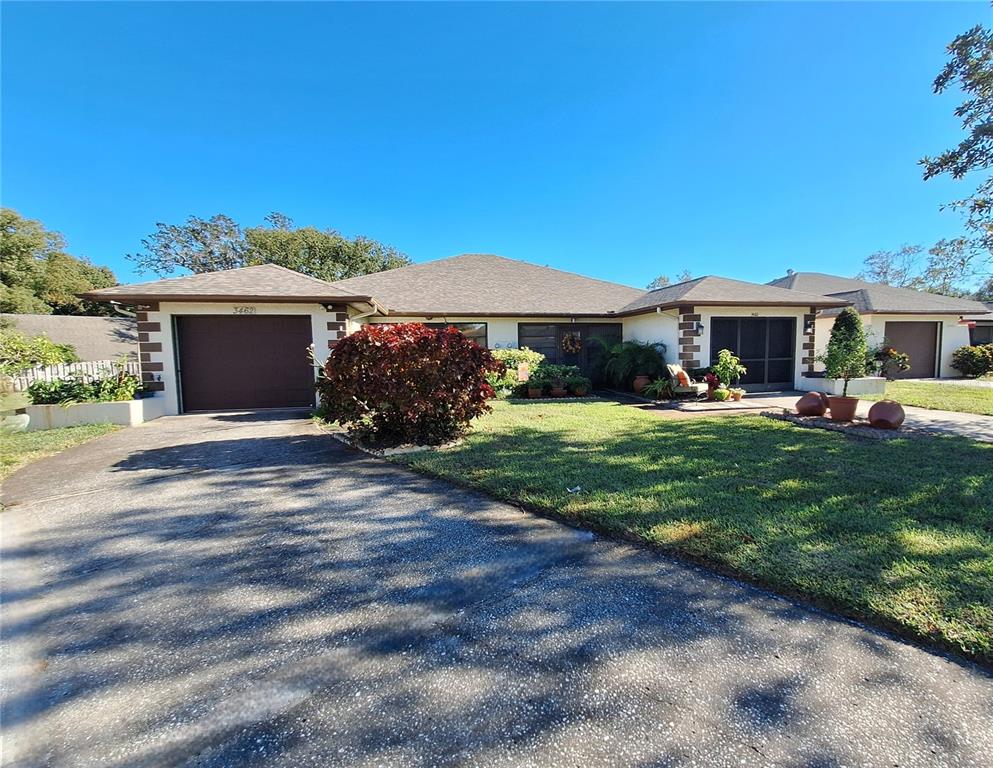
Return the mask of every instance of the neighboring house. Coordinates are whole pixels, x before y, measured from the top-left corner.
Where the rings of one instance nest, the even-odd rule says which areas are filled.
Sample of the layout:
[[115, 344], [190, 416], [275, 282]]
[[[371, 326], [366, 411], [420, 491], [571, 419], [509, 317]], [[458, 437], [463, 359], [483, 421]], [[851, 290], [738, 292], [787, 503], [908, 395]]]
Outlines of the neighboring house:
[[131, 360], [138, 360], [137, 320], [126, 317], [103, 317], [31, 314], [2, 314], [2, 319], [11, 321], [18, 330], [29, 336], [46, 335], [52, 342], [72, 345], [82, 361], [115, 360], [123, 356]]
[[976, 314], [966, 315], [962, 318], [969, 324], [970, 344], [975, 345], [993, 344], [993, 302], [987, 302], [984, 305], [991, 314]]
[[[963, 319], [963, 315], [984, 315], [988, 310], [981, 302], [819, 273], [790, 271], [785, 277], [769, 282], [771, 286], [814, 293], [842, 300], [854, 306], [859, 312], [873, 344], [885, 343], [910, 356], [910, 370], [895, 374], [898, 378], [923, 378], [961, 375], [951, 365], [952, 352], [959, 347], [970, 344], [969, 324]], [[822, 311], [816, 321], [817, 353], [821, 354], [827, 342], [834, 319], [840, 309]]]
[[[213, 409], [306, 406], [314, 404], [314, 370], [304, 353], [311, 343], [319, 361], [340, 338], [367, 323], [421, 322], [455, 326], [489, 348], [528, 346], [556, 361], [587, 366], [593, 337], [665, 343], [667, 357], [691, 369], [709, 365], [722, 347], [736, 350], [749, 370], [742, 383], [751, 390], [798, 389], [804, 374], [814, 371], [816, 313], [844, 307], [849, 301], [806, 292], [710, 276], [647, 291], [497, 256], [465, 255], [329, 283], [272, 264], [91, 291], [84, 297], [136, 307], [143, 378], [166, 399], [166, 413]], [[581, 354], [565, 354], [562, 341], [565, 334], [577, 335], [584, 342]]]

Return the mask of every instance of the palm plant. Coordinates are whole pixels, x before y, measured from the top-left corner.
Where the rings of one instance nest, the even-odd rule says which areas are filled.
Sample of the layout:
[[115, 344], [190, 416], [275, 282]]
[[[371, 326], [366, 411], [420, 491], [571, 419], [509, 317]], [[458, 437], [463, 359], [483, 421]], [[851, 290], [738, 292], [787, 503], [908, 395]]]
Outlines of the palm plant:
[[592, 341], [599, 346], [603, 363], [603, 371], [607, 379], [616, 387], [628, 387], [635, 377], [640, 375], [659, 377], [665, 369], [664, 351], [665, 345], [658, 343], [626, 341], [609, 345], [598, 337]]

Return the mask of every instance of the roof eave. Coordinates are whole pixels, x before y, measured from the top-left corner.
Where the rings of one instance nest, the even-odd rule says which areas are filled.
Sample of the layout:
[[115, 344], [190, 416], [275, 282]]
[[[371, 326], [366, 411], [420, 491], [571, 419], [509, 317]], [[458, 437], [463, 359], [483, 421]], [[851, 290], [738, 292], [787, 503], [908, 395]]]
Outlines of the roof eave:
[[839, 308], [850, 306], [851, 302], [797, 301], [700, 301], [689, 298], [677, 301], [673, 301], [625, 311], [620, 311], [611, 316], [620, 317], [654, 312], [658, 309], [664, 310], [677, 308], [683, 306], [724, 306], [747, 307], [751, 306], [770, 307], [816, 307], [820, 309]]
[[80, 298], [96, 301], [125, 303], [154, 301], [159, 302], [216, 302], [249, 301], [265, 303], [367, 303], [382, 311], [382, 307], [370, 296], [349, 296], [327, 295], [299, 296], [270, 296], [254, 294], [173, 294], [149, 293], [103, 294], [97, 291], [75, 294]]

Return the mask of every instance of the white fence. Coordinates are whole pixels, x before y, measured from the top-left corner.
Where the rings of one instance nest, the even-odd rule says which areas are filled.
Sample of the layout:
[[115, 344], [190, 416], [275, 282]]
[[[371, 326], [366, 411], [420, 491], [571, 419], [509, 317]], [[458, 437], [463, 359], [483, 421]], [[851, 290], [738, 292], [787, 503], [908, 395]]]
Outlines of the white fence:
[[[51, 381], [80, 375], [87, 379], [98, 378], [112, 374], [119, 370], [121, 363], [113, 360], [102, 360], [73, 363], [65, 363], [42, 367], [22, 372], [11, 378], [14, 391], [25, 391], [32, 382], [40, 380]], [[123, 364], [127, 371], [136, 375], [140, 375], [140, 364], [136, 361], [128, 361]]]

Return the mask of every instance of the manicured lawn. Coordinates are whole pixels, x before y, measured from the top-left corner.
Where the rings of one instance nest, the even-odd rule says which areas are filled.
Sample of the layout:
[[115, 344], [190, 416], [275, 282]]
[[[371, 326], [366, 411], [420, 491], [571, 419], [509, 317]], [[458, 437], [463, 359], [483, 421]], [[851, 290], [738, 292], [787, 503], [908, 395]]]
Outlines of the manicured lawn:
[[396, 459], [418, 470], [488, 491], [490, 495], [604, 531], [631, 537], [887, 627], [993, 662], [993, 446], [953, 437], [918, 440], [861, 441], [830, 432], [802, 428], [756, 416], [667, 421], [625, 406], [602, 402], [523, 404], [495, 401], [493, 413], [478, 420], [474, 433], [461, 445], [445, 451], [410, 455]]
[[[961, 385], [892, 381], [887, 383], [885, 397], [910, 406], [988, 415], [993, 416], [993, 388], [984, 388]], [[883, 396], [865, 396], [859, 397], [869, 400], [883, 400]]]
[[88, 425], [32, 432], [9, 433], [0, 431], [0, 479], [7, 477], [17, 469], [32, 461], [61, 451], [117, 429], [114, 425], [105, 424], [101, 425]]

